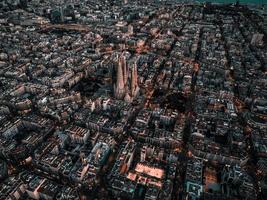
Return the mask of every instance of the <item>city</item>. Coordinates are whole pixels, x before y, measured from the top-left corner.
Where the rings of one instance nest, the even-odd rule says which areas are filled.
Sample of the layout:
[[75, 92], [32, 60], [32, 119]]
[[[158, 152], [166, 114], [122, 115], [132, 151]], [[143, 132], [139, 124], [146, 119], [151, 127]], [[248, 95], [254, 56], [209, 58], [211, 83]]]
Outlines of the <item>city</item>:
[[96, 0], [2, 0], [0, 6], [0, 200], [65, 200], [69, 199], [78, 200], [226, 200], [263, 200], [267, 198], [267, 5], [249, 6], [237, 2], [233, 4], [200, 3], [192, 1], [182, 2], [171, 0]]

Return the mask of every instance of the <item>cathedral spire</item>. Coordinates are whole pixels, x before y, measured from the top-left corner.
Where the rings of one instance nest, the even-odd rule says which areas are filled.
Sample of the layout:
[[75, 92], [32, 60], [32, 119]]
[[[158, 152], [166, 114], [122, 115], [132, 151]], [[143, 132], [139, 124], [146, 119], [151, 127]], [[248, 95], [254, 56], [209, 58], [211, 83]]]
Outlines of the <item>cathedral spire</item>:
[[132, 68], [131, 73], [131, 95], [132, 97], [136, 96], [137, 92], [139, 91], [138, 82], [137, 66], [137, 65], [136, 61], [135, 61]]
[[114, 94], [116, 98], [121, 99], [124, 97], [125, 93], [125, 86], [124, 81], [123, 68], [124, 58], [121, 56], [117, 56], [117, 67], [116, 80], [116, 84], [114, 89], [114, 91], [115, 89]]

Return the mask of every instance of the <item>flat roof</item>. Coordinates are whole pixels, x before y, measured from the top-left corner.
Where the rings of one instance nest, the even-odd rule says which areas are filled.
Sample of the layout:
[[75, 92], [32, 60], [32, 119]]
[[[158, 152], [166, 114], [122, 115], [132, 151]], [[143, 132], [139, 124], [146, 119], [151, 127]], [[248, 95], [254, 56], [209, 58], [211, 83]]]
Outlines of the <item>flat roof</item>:
[[135, 171], [137, 172], [146, 174], [150, 176], [155, 177], [159, 179], [162, 179], [164, 175], [164, 170], [163, 170], [159, 168], [152, 167], [139, 163], [136, 166]]

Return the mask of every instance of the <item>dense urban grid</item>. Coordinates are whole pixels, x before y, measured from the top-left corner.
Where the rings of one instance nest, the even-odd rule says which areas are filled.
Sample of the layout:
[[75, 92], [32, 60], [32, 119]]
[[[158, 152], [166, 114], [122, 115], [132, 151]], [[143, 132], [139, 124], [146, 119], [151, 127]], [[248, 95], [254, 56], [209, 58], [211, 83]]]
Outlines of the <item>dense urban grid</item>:
[[238, 4], [233, 5], [188, 3], [177, 3], [177, 1], [148, 1], [50, 0], [6, 0], [0, 2], [0, 200], [65, 199], [144, 200], [227, 199], [245, 199], [250, 200], [267, 199], [267, 16], [263, 9]]

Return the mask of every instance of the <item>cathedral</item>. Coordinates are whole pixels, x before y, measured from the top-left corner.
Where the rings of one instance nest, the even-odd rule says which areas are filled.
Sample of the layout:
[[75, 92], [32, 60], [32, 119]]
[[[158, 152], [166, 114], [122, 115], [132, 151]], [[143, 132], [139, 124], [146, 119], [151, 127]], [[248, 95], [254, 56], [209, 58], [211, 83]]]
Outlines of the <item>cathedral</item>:
[[138, 80], [137, 65], [136, 60], [134, 63], [130, 64], [126, 62], [126, 57], [123, 52], [121, 55], [117, 55], [116, 61], [114, 67], [115, 73], [114, 71], [115, 76], [113, 78], [113, 84], [114, 98], [124, 100], [130, 103], [133, 99], [139, 92]]

